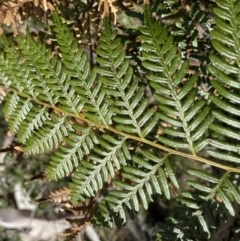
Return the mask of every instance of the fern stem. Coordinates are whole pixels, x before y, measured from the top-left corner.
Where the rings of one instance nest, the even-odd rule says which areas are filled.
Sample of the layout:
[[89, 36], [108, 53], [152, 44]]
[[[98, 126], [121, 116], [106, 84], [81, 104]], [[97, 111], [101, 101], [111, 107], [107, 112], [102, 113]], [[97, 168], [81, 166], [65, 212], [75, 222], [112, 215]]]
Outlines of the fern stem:
[[127, 139], [129, 139], [144, 143], [162, 150], [170, 153], [171, 154], [185, 157], [191, 159], [196, 160], [200, 162], [214, 166], [227, 171], [228, 171], [228, 173], [234, 172], [232, 173], [240, 173], [240, 169], [238, 168], [231, 167], [217, 163], [201, 157], [199, 157], [195, 155], [184, 153], [164, 146], [151, 141], [144, 138], [139, 137], [126, 133], [125, 133], [110, 126], [101, 124], [93, 121], [86, 118], [82, 115], [81, 114], [75, 115], [77, 114], [70, 113], [58, 107], [50, 105], [46, 103], [36, 99], [34, 99], [30, 96], [21, 92], [19, 92], [11, 88], [6, 88], [2, 86], [2, 88], [4, 88], [9, 91], [15, 92], [20, 96], [27, 98], [37, 103], [47, 107], [53, 109], [58, 113], [60, 112], [68, 116], [74, 117], [78, 120], [83, 121], [91, 125], [95, 126], [99, 129], [105, 129], [122, 136], [126, 138]]

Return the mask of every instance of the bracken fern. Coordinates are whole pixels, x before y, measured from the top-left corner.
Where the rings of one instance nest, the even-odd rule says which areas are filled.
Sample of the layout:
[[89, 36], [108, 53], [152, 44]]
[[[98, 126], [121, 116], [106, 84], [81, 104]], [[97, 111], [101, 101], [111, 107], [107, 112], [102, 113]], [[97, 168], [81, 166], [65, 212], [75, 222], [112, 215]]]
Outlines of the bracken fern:
[[[177, 1], [166, 1], [165, 10], [155, 2], [152, 6], [145, 3], [139, 35], [141, 42], [138, 52], [138, 67], [133, 62], [134, 57], [126, 53], [125, 48], [112, 21], [108, 11], [104, 9], [101, 33], [97, 43], [96, 51], [97, 57], [94, 66], [86, 51], [79, 47], [77, 39], [56, 13], [53, 13], [54, 29], [61, 58], [41, 43], [34, 41], [29, 32], [24, 36], [16, 38], [14, 43], [10, 43], [6, 37], [2, 37], [4, 47], [0, 57], [0, 82], [6, 93], [3, 111], [12, 133], [17, 135], [22, 151], [29, 154], [36, 154], [52, 151], [49, 163], [44, 173], [49, 180], [59, 180], [67, 176], [72, 177], [69, 186], [52, 193], [46, 199], [57, 203], [66, 202], [75, 213], [83, 213], [84, 219], [76, 221], [80, 229], [71, 229], [66, 232], [70, 241], [87, 222], [108, 226], [116, 225], [120, 227], [126, 223], [126, 211], [133, 218], [140, 208], [148, 209], [149, 203], [153, 201], [153, 195], [169, 200], [175, 199], [179, 204], [166, 221], [158, 224], [160, 230], [155, 236], [155, 240], [207, 240], [218, 227], [219, 219], [226, 220], [226, 213], [236, 216], [235, 202], [240, 203], [240, 192], [232, 173], [240, 174], [239, 164], [240, 92], [240, 24], [239, 17], [240, 1], [232, 0], [217, 0], [214, 10], [216, 25], [211, 33], [213, 47], [209, 56], [204, 63], [199, 55], [197, 67], [193, 65], [184, 40], [176, 42], [178, 34], [175, 28], [171, 30], [152, 15], [154, 10], [157, 15], [178, 7], [174, 14], [164, 15], [176, 18], [180, 5], [174, 5]], [[223, 170], [222, 176], [216, 176], [202, 169], [191, 168], [186, 171], [195, 179], [185, 182], [191, 189], [183, 190], [180, 195], [175, 196], [180, 188], [171, 155], [177, 155], [192, 161], [198, 161]], [[181, 22], [190, 33], [187, 41], [196, 42], [196, 32], [191, 24], [187, 25], [185, 20]], [[206, 23], [206, 14], [200, 11], [190, 16], [192, 20]], [[202, 44], [205, 50], [209, 45], [209, 40], [204, 40]], [[106, 1], [113, 8], [112, 1]], [[207, 90], [203, 91], [203, 86], [208, 86]]]

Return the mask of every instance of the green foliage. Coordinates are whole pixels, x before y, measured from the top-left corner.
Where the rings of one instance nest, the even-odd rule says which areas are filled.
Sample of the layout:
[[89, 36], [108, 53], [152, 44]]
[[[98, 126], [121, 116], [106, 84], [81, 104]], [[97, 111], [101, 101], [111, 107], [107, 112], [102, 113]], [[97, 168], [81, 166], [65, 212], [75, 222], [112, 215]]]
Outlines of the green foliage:
[[[218, 227], [220, 220], [226, 221], [227, 214], [236, 215], [234, 202], [240, 204], [240, 191], [231, 173], [240, 173], [238, 167], [239, 161], [240, 97], [239, 93], [240, 49], [239, 43], [240, 35], [239, 8], [240, 1], [232, 0], [217, 0], [214, 10], [215, 22], [211, 44], [207, 38], [199, 46], [196, 29], [190, 24], [194, 21], [207, 25], [206, 29], [211, 29], [211, 24], [205, 12], [197, 9], [197, 3], [193, 4], [189, 15], [185, 18], [179, 17], [183, 11], [177, 1], [167, 1], [162, 5], [144, 6], [144, 13], [139, 17], [143, 22], [138, 34], [141, 42], [138, 52], [139, 67], [134, 65], [135, 56], [127, 53], [117, 30], [112, 24], [110, 18], [104, 18], [100, 37], [97, 43], [95, 65], [86, 51], [78, 46], [78, 41], [56, 13], [53, 13], [54, 29], [60, 53], [59, 57], [42, 43], [34, 41], [29, 32], [25, 36], [17, 37], [14, 43], [9, 43], [6, 37], [2, 38], [4, 46], [0, 56], [0, 82], [7, 92], [3, 111], [12, 133], [16, 134], [24, 152], [31, 154], [36, 154], [53, 151], [45, 172], [49, 180], [60, 180], [67, 176], [72, 177], [69, 186], [71, 204], [80, 204], [92, 199], [101, 197], [98, 205], [88, 220], [100, 225], [111, 226], [115, 223], [119, 228], [126, 223], [126, 211], [132, 219], [142, 206], [146, 210], [155, 195], [164, 200], [176, 200], [179, 205], [172, 212], [165, 222], [159, 223], [159, 232], [155, 236], [156, 240], [207, 240]], [[215, 175], [204, 170], [192, 168], [186, 171], [194, 179], [185, 181], [190, 188], [181, 191], [173, 160], [172, 155], [182, 156], [192, 161], [198, 161], [223, 170], [222, 175]], [[152, 16], [154, 10], [157, 14], [172, 18], [172, 23], [176, 25], [170, 31], [168, 26]], [[187, 46], [190, 42], [194, 47], [194, 51], [189, 58]], [[181, 195], [174, 197], [180, 189]], [[202, 53], [195, 53], [203, 47]], [[198, 63], [194, 66], [192, 59]]]

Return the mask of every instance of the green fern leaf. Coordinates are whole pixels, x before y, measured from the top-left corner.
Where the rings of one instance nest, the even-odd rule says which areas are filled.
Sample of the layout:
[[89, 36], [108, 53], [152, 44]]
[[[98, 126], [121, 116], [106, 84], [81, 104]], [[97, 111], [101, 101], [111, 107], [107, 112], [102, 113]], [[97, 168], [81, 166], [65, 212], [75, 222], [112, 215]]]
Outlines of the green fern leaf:
[[72, 128], [72, 127], [68, 120], [66, 115], [60, 117], [54, 114], [51, 114], [51, 122], [50, 120], [46, 120], [45, 125], [35, 133], [33, 134], [32, 138], [27, 140], [24, 147], [23, 148], [24, 151], [28, 153], [34, 154], [48, 151], [58, 147], [59, 144], [63, 141], [63, 137], [68, 135], [68, 131], [73, 129]]
[[40, 130], [47, 120], [51, 120], [51, 119], [48, 112], [46, 107], [39, 108], [38, 106], [33, 106], [30, 113], [26, 116], [26, 120], [22, 122], [22, 123], [17, 133], [18, 135], [18, 139], [21, 143], [25, 144], [28, 139], [33, 135], [34, 131]]
[[99, 142], [91, 126], [89, 128], [80, 126], [74, 125], [72, 127], [72, 132], [68, 132], [68, 136], [64, 137], [62, 141], [66, 143], [65, 145], [61, 145], [51, 158], [48, 166], [46, 170], [47, 174], [50, 179], [59, 179], [70, 174], [74, 168], [78, 167], [79, 161], [83, 159], [84, 155], [88, 155], [95, 145], [99, 143]]
[[[122, 209], [126, 206], [129, 212], [133, 211], [138, 212], [140, 207], [139, 208], [139, 203], [142, 203], [142, 206], [146, 209], [148, 208], [149, 202], [153, 201], [151, 196], [154, 194], [164, 194], [166, 198], [170, 199], [170, 193], [168, 181], [164, 172], [161, 167], [166, 160], [167, 156], [165, 156], [160, 159], [158, 158], [156, 159], [153, 153], [145, 150], [138, 149], [138, 155], [133, 158], [134, 166], [124, 166], [121, 174], [125, 181], [115, 180], [114, 183], [120, 190], [114, 190], [110, 191], [108, 195], [104, 199], [108, 204], [111, 217], [111, 212], [115, 213], [112, 217], [121, 227], [126, 221], [125, 211], [124, 213]], [[170, 170], [169, 165], [169, 160], [168, 163], [168, 170]], [[170, 180], [173, 178], [171, 176]], [[173, 183], [177, 185], [179, 184]]]
[[126, 165], [126, 161], [128, 158], [121, 149], [125, 149], [125, 153], [127, 150], [125, 140], [125, 138], [121, 139], [114, 139], [105, 134], [98, 142], [101, 145], [93, 147], [91, 154], [85, 157], [90, 160], [81, 160], [81, 164], [77, 170], [73, 179], [73, 183], [70, 184], [71, 191], [71, 198], [72, 202], [77, 203], [78, 200], [84, 200], [84, 197], [90, 197], [95, 196], [96, 192], [102, 189], [104, 183], [106, 183], [110, 175], [113, 179], [116, 171], [120, 169], [122, 165]]
[[[240, 61], [239, 46], [239, 10], [238, 1], [216, 0], [218, 7], [214, 9], [217, 27], [212, 31], [214, 52], [209, 56], [211, 65], [206, 57], [204, 63], [196, 56], [198, 64], [193, 68], [191, 59], [192, 55], [188, 59], [186, 41], [180, 38], [180, 34], [190, 31], [189, 36], [193, 49], [198, 50], [196, 31], [188, 19], [208, 24], [206, 17], [198, 8], [198, 3], [193, 4], [187, 18], [180, 19], [183, 9], [179, 1], [164, 1], [165, 7], [156, 1], [153, 5], [160, 7], [155, 14], [161, 10], [174, 11], [170, 15], [163, 11], [162, 17], [174, 17], [175, 26], [170, 34], [169, 29], [153, 17], [151, 6], [144, 6], [144, 17], [140, 31], [137, 67], [133, 63], [134, 56], [128, 56], [116, 27], [111, 26], [111, 18], [104, 18], [100, 37], [97, 43], [95, 64], [92, 60], [92, 54], [79, 47], [74, 35], [62, 21], [57, 14], [53, 13], [57, 43], [59, 47], [59, 57], [44, 45], [33, 40], [29, 32], [23, 37], [17, 37], [15, 43], [9, 43], [6, 37], [2, 37], [4, 49], [0, 56], [0, 81], [7, 92], [3, 110], [11, 132], [16, 134], [24, 152], [34, 154], [52, 151], [51, 159], [46, 169], [48, 179], [57, 180], [69, 176], [71, 180], [69, 186], [71, 204], [78, 204], [101, 197], [96, 210], [86, 217], [87, 223], [94, 216], [94, 223], [109, 226], [115, 224], [120, 227], [126, 223], [128, 213], [131, 218], [142, 208], [147, 209], [155, 196], [165, 200], [172, 200], [180, 188], [173, 163], [172, 154], [195, 160], [226, 170], [221, 178], [199, 169], [190, 169], [186, 171], [195, 179], [186, 181], [191, 190], [183, 190], [176, 200], [180, 207], [174, 208], [165, 223], [159, 223], [160, 231], [156, 235], [157, 240], [207, 240], [219, 225], [218, 220], [226, 221], [226, 214], [236, 215], [233, 202], [240, 203], [240, 192], [233, 179], [231, 172], [240, 172], [237, 166], [240, 161], [238, 144], [240, 123], [238, 119], [240, 98], [239, 91], [239, 65]], [[1, 100], [5, 94], [1, 92]], [[213, 160], [207, 159], [209, 154]], [[223, 163], [231, 162], [231, 166]]]
[[[236, 154], [238, 147], [233, 144], [233, 140], [239, 140], [239, 136], [235, 134], [239, 132], [238, 116], [240, 114], [237, 106], [239, 105], [240, 97], [238, 92], [239, 88], [239, 64], [240, 56], [238, 43], [239, 39], [238, 36], [240, 31], [239, 24], [236, 23], [237, 13], [234, 6], [236, 4], [233, 0], [231, 4], [226, 1], [217, 1], [217, 7], [213, 9], [216, 16], [216, 22], [217, 26], [211, 33], [213, 37], [213, 45], [217, 52], [219, 52], [220, 56], [212, 55], [210, 57], [213, 66], [209, 66], [208, 70], [210, 71], [214, 78], [211, 82], [212, 85], [221, 97], [222, 98], [217, 97], [213, 94], [209, 96], [211, 101], [219, 108], [212, 113], [217, 120], [215, 124], [211, 124], [210, 129], [215, 133], [220, 134], [223, 136], [222, 140], [214, 138], [208, 141], [210, 145], [217, 147], [218, 149], [225, 150], [224, 152], [216, 150], [209, 150], [208, 152], [212, 157], [235, 163], [239, 163], [239, 159]], [[233, 153], [228, 153], [229, 148], [233, 150]]]
[[157, 123], [158, 119], [154, 109], [148, 109], [148, 102], [146, 98], [144, 98], [144, 86], [141, 86], [134, 75], [132, 67], [130, 67], [130, 62], [127, 58], [123, 50], [123, 46], [120, 41], [116, 36], [117, 32], [113, 31], [109, 23], [109, 20], [105, 19], [104, 26], [105, 33], [100, 36], [99, 47], [96, 52], [98, 53], [97, 62], [101, 65], [98, 69], [100, 76], [99, 81], [102, 82], [104, 90], [110, 103], [115, 106], [109, 108], [115, 113], [113, 120], [116, 125], [116, 128], [125, 132], [138, 134], [141, 137], [145, 137], [154, 127]]
[[[149, 8], [146, 8], [145, 13], [145, 27], [141, 29], [142, 34], [141, 37], [143, 42], [142, 46], [143, 50], [143, 67], [153, 73], [147, 74], [147, 77], [150, 82], [150, 84], [154, 89], [154, 96], [161, 111], [158, 115], [159, 119], [172, 127], [159, 127], [163, 133], [158, 139], [162, 143], [166, 145], [177, 149], [181, 148], [188, 149], [194, 154], [207, 145], [205, 140], [204, 142], [204, 134], [214, 119], [210, 115], [210, 110], [205, 100], [200, 100], [196, 101], [197, 95], [195, 88], [198, 78], [197, 74], [190, 76], [187, 75], [189, 64], [187, 60], [183, 61], [182, 62], [181, 57], [173, 43], [173, 37], [167, 34], [167, 30], [159, 23], [153, 19]], [[187, 80], [182, 87], [179, 86], [180, 92], [178, 89], [178, 85], [182, 85], [182, 79], [187, 77]], [[204, 106], [204, 110], [200, 111]]]

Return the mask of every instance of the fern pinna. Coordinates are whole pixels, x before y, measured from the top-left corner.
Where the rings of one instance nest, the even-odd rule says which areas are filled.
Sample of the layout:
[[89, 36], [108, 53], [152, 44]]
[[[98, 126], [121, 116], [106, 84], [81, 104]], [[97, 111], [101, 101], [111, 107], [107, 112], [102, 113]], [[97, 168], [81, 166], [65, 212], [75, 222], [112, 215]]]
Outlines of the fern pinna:
[[[57, 203], [66, 202], [76, 214], [83, 213], [84, 219], [72, 221], [80, 228], [68, 230], [67, 234], [70, 240], [88, 222], [111, 227], [114, 223], [120, 227], [126, 223], [126, 211], [132, 219], [142, 206], [146, 210], [155, 195], [164, 200], [174, 199], [180, 204], [174, 208], [166, 221], [158, 224], [159, 230], [155, 236], [155, 240], [207, 240], [218, 226], [219, 220], [226, 220], [226, 214], [235, 215], [234, 201], [240, 204], [240, 193], [232, 172], [238, 177], [239, 149], [238, 145], [240, 124], [238, 119], [240, 98], [239, 93], [240, 48], [239, 43], [239, 1], [229, 0], [217, 0], [214, 10], [216, 26], [211, 33], [214, 50], [209, 57], [211, 62], [204, 66], [209, 88], [202, 94], [202, 77], [186, 56], [180, 52], [174, 37], [164, 25], [153, 16], [151, 6], [145, 5], [140, 35], [141, 45], [138, 56], [141, 64], [137, 69], [125, 49], [117, 30], [111, 23], [109, 12], [105, 11], [100, 38], [97, 43], [96, 54], [96, 62], [93, 67], [86, 51], [78, 46], [78, 41], [56, 13], [53, 13], [57, 43], [59, 47], [60, 58], [43, 44], [35, 41], [27, 31], [25, 37], [17, 37], [15, 43], [9, 43], [6, 37], [2, 38], [4, 47], [0, 57], [1, 84], [5, 91], [1, 91], [5, 98], [3, 110], [11, 132], [17, 135], [18, 140], [22, 145], [22, 152], [35, 155], [44, 152], [53, 151], [45, 173], [48, 180], [59, 180], [67, 176], [72, 177], [69, 186], [50, 194], [45, 200], [51, 200]], [[178, 155], [192, 162], [195, 160], [226, 171], [219, 177], [200, 169], [191, 168], [186, 171], [195, 179], [185, 182], [192, 189], [184, 190], [178, 194], [180, 187], [174, 166], [172, 155]], [[151, 92], [152, 102], [146, 92]]]

